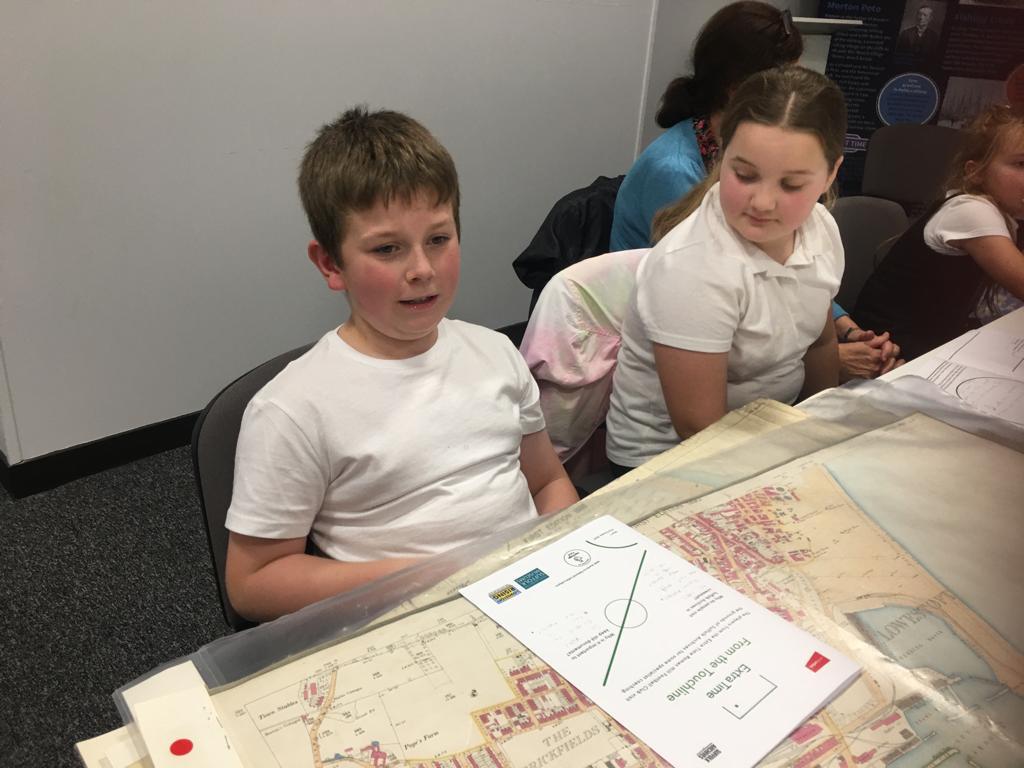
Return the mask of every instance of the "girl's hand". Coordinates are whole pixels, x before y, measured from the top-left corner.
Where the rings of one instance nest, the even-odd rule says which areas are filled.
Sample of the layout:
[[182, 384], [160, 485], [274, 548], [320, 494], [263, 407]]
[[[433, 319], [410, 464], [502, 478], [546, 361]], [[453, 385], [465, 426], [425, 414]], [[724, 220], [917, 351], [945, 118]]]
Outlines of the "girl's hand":
[[899, 357], [901, 350], [898, 344], [893, 342], [888, 331], [878, 334], [871, 330], [852, 328], [846, 336], [847, 342], [839, 345], [840, 369], [841, 380], [845, 382], [854, 378], [874, 378], [888, 372], [904, 362]]
[[877, 335], [874, 331], [858, 329], [858, 330], [850, 334], [851, 340], [866, 343], [873, 348], [881, 350], [883, 359], [888, 360], [898, 358], [900, 350], [899, 346], [892, 341], [890, 333], [887, 331]]
[[876, 377], [882, 373], [887, 361], [883, 356], [882, 350], [872, 346], [869, 342], [861, 341], [853, 341], [839, 345], [840, 373], [840, 378], [843, 382], [856, 378], [872, 379]]

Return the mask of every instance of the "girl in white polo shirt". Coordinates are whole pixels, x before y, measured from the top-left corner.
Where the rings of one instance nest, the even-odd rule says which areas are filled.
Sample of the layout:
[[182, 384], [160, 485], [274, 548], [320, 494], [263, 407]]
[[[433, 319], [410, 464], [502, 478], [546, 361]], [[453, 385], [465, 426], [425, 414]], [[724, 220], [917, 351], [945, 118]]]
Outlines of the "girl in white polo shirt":
[[635, 467], [719, 419], [728, 411], [762, 397], [789, 403], [838, 383], [838, 354], [830, 307], [843, 273], [843, 250], [836, 223], [818, 199], [830, 190], [841, 162], [846, 125], [846, 108], [840, 89], [823, 75], [795, 65], [754, 74], [737, 89], [721, 121], [722, 157], [706, 182], [657, 215], [654, 227], [657, 244], [638, 266], [637, 287], [624, 323], [608, 419], [608, 457], [620, 470]]

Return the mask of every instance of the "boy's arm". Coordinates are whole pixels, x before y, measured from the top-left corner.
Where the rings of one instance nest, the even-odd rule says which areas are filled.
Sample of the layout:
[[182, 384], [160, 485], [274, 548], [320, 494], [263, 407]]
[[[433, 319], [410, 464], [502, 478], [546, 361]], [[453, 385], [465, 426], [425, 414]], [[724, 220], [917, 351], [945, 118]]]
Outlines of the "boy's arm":
[[830, 309], [823, 328], [818, 338], [812, 343], [803, 356], [805, 375], [799, 399], [803, 399], [828, 388], [837, 386], [839, 382], [839, 360], [835, 327]]
[[418, 558], [400, 558], [354, 563], [342, 562], [305, 553], [306, 538], [268, 539], [230, 532], [225, 573], [227, 591], [232, 605], [238, 613], [252, 621], [267, 621], [292, 612], [320, 600], [352, 589], [418, 562]]
[[571, 505], [579, 500], [578, 494], [568, 477], [553, 448], [546, 430], [542, 430], [523, 436], [520, 448], [520, 467], [527, 480], [529, 489], [539, 514], [544, 515], [556, 512]]

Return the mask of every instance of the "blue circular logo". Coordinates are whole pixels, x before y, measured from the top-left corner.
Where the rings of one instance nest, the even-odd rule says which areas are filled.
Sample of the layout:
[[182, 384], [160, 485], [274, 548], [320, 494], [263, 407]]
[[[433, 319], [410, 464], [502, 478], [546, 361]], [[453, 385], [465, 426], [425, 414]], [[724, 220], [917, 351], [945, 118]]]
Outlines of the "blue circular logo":
[[932, 79], [920, 73], [905, 73], [897, 76], [888, 81], [880, 91], [877, 102], [877, 113], [882, 122], [886, 125], [903, 123], [922, 124], [929, 122], [936, 113], [939, 105], [939, 88]]

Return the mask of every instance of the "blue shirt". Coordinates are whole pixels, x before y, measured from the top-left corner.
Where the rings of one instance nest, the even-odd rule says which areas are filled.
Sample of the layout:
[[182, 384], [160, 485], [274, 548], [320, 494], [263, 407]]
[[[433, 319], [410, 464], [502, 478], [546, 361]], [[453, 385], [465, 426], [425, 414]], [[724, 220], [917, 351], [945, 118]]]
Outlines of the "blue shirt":
[[616, 197], [610, 241], [611, 250], [616, 251], [650, 247], [651, 224], [657, 211], [676, 200], [705, 178], [706, 173], [691, 119], [686, 119], [669, 128], [645, 148], [626, 175]]

